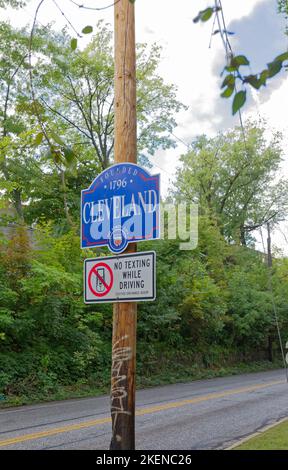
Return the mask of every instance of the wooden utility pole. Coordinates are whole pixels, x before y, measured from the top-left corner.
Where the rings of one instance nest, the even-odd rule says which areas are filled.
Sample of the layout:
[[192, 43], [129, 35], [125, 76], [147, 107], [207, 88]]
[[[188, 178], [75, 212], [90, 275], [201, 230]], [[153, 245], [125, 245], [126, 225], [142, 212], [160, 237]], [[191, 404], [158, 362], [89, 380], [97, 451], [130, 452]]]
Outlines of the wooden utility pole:
[[[111, 378], [111, 405], [112, 427], [112, 438], [110, 448], [117, 450], [135, 450], [135, 383], [137, 304], [133, 302], [125, 302], [123, 303], [115, 303], [113, 307], [112, 369]], [[115, 164], [127, 162], [137, 163], [136, 102], [136, 63], [135, 40], [135, 27], [134, 4], [129, 0], [120, 0], [114, 5], [115, 35], [115, 96], [114, 100], [115, 122], [115, 139], [114, 146]], [[136, 251], [136, 244], [130, 244], [124, 253]]]

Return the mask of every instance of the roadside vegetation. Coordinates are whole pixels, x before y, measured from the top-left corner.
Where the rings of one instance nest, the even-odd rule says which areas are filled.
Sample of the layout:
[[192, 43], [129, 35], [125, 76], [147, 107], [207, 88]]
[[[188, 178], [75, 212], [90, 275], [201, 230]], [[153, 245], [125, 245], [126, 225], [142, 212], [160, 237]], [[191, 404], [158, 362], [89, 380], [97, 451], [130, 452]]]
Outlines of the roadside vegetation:
[[[35, 30], [31, 63], [29, 59], [29, 33], [25, 31], [0, 22], [0, 43], [2, 54], [0, 64], [0, 193], [1, 197], [0, 286], [0, 404], [18, 404], [41, 400], [65, 398], [107, 392], [110, 379], [112, 305], [84, 305], [82, 279], [83, 257], [109, 254], [106, 250], [80, 250], [79, 231], [80, 190], [88, 187], [94, 178], [113, 161], [113, 65], [110, 29], [100, 22], [97, 32], [84, 50], [71, 51], [71, 39], [65, 31], [56, 34], [48, 27]], [[255, 250], [254, 232], [269, 223], [275, 226], [287, 213], [287, 181], [278, 177], [282, 160], [281, 135], [275, 133], [268, 138], [264, 123], [247, 123], [245, 140], [241, 129], [232, 129], [213, 138], [200, 136], [192, 142], [188, 153], [182, 156], [182, 165], [168, 199], [172, 205], [180, 202], [197, 203], [199, 208], [199, 243], [194, 251], [179, 251], [179, 239], [141, 243], [141, 250], [152, 249], [157, 252], [157, 301], [139, 305], [137, 374], [138, 387], [279, 367], [279, 349], [273, 307], [275, 302], [284, 341], [288, 335], [288, 260], [275, 255], [271, 275], [272, 293], [269, 287], [266, 255]], [[149, 158], [155, 151], [176, 145], [172, 135], [178, 111], [185, 106], [177, 101], [175, 87], [164, 82], [157, 72], [161, 52], [157, 46], [138, 45], [138, 100], [139, 164], [149, 165]], [[31, 83], [34, 95], [31, 101]]]

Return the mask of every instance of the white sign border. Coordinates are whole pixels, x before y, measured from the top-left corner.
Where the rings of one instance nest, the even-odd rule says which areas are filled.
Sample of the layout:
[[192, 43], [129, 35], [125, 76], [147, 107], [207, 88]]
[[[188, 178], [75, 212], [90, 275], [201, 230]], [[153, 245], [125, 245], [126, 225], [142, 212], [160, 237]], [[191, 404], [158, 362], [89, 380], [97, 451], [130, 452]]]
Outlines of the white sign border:
[[[145, 252], [140, 252], [130, 253], [104, 257], [90, 258], [85, 259], [84, 261], [83, 280], [84, 288], [83, 292], [84, 302], [87, 305], [98, 303], [114, 303], [133, 302], [156, 301], [156, 251], [147, 251]], [[152, 282], [153, 288], [153, 297], [138, 298], [129, 298], [116, 300], [110, 299], [106, 300], [105, 298], [103, 299], [87, 300], [86, 297], [86, 267], [88, 262], [94, 261], [98, 261], [100, 260], [104, 262], [109, 259], [120, 259], [126, 257], [131, 257], [147, 255], [152, 255], [153, 263], [153, 267], [152, 272], [153, 278]]]

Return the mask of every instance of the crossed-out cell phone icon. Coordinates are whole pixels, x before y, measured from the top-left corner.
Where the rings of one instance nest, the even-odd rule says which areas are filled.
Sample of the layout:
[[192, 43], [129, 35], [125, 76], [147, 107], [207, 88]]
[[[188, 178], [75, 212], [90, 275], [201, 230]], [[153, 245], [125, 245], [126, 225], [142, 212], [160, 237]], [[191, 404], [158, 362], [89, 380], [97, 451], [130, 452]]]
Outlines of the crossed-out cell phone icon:
[[95, 290], [100, 293], [105, 291], [105, 286], [101, 280], [102, 278], [105, 283], [105, 269], [101, 267], [102, 268], [97, 268], [97, 272], [99, 276], [96, 276], [96, 283]]

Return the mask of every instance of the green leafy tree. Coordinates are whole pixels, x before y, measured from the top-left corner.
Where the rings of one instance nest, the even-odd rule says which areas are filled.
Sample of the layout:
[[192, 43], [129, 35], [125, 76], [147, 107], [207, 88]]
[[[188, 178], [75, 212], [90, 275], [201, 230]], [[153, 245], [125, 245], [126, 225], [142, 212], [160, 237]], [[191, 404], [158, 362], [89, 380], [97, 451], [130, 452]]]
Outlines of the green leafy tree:
[[205, 136], [201, 136], [192, 143], [192, 150], [180, 158], [183, 164], [182, 168], [178, 171], [175, 194], [177, 198], [198, 203], [202, 214], [208, 214], [216, 220], [223, 234], [231, 241], [240, 241], [244, 245], [248, 242], [251, 233], [269, 221], [275, 223], [283, 219], [287, 211], [287, 180], [276, 176], [281, 164], [280, 135], [276, 133], [268, 143], [264, 136], [265, 129], [251, 124], [246, 128], [246, 137], [244, 141], [241, 129], [237, 128], [209, 139]]
[[[114, 69], [114, 62], [112, 46], [112, 31], [102, 22], [98, 22], [96, 35], [84, 50], [71, 52], [70, 44], [65, 36], [51, 45], [51, 62], [40, 70], [35, 71], [35, 87], [38, 91], [39, 99], [44, 108], [43, 113], [48, 114], [55, 124], [54, 128], [62, 130], [62, 140], [82, 140], [83, 145], [93, 148], [97, 160], [104, 169], [111, 163], [113, 155], [114, 113], [113, 109]], [[157, 68], [159, 64], [161, 49], [154, 44], [149, 50], [147, 46], [142, 44], [137, 46], [137, 94], [138, 150], [142, 163], [147, 163], [147, 156], [153, 154], [157, 149], [175, 146], [175, 142], [171, 135], [173, 129], [176, 125], [175, 114], [184, 107], [176, 98], [176, 90], [174, 86], [165, 84], [163, 79], [157, 73]]]
[[[1, 368], [0, 380], [1, 392], [18, 393], [26, 394], [41, 390], [45, 394], [57, 389], [57, 385], [73, 382], [97, 372], [101, 342], [98, 329], [101, 321], [97, 312], [86, 309], [82, 299], [82, 261], [80, 256], [79, 239], [71, 232], [62, 238], [54, 238], [48, 228], [39, 232], [37, 250], [33, 252], [27, 236], [27, 229], [20, 226], [8, 242], [2, 241], [0, 248], [0, 273], [1, 281], [0, 296], [1, 300], [0, 317], [1, 340], [0, 347], [1, 365], [5, 364], [5, 369]], [[1, 268], [5, 269], [5, 276]]]
[[[0, 184], [3, 194], [12, 204], [21, 223], [24, 221], [24, 207], [31, 195], [31, 191], [34, 190], [35, 180], [40, 178], [43, 171], [40, 159], [40, 151], [36, 148], [35, 143], [40, 144], [42, 139], [39, 140], [39, 125], [35, 116], [35, 105], [31, 104], [31, 99], [29, 83], [30, 68], [29, 51], [30, 33], [24, 28], [19, 30], [13, 28], [10, 24], [1, 22], [0, 27], [0, 44], [2, 49], [0, 64], [0, 170], [1, 177]], [[47, 42], [42, 28], [35, 37], [34, 45], [35, 55], [35, 62], [38, 67], [43, 59], [40, 53]]]
[[[268, 290], [268, 282], [267, 269], [258, 253], [249, 253], [241, 252], [243, 258], [241, 262], [229, 270], [228, 285], [229, 293], [228, 312], [231, 317], [230, 327], [232, 327], [232, 333], [234, 337], [234, 342], [245, 349], [255, 345], [262, 346], [263, 349], [268, 348], [268, 339], [274, 319], [272, 301], [271, 295]], [[273, 329], [276, 335], [275, 327]]]
[[9, 155], [13, 141], [13, 137], [18, 135], [25, 131], [26, 127], [24, 117], [15, 111], [21, 95], [24, 99], [25, 93], [22, 85], [24, 77], [28, 67], [28, 35], [23, 31], [16, 31], [8, 24], [0, 23], [0, 45], [2, 50], [0, 64], [1, 75], [0, 84], [0, 107], [1, 129], [1, 138], [0, 145], [1, 149], [0, 160], [0, 167], [2, 174], [2, 189], [8, 190], [11, 196], [19, 217], [23, 219], [21, 196], [21, 191], [11, 173], [11, 161]]
[[[32, 69], [29, 58], [29, 35], [26, 30], [14, 30], [10, 25], [2, 24], [0, 31], [0, 42], [5, 52], [1, 63], [2, 77], [0, 93], [0, 107], [2, 130], [2, 139], [0, 143], [0, 157], [1, 185], [5, 196], [13, 205], [20, 220], [31, 223], [43, 218], [57, 220], [61, 224], [73, 226], [73, 218], [79, 220], [79, 191], [91, 183], [91, 173], [95, 176], [112, 161], [113, 151], [114, 114], [113, 109], [113, 84], [114, 70], [110, 30], [100, 21], [97, 33], [84, 51], [71, 51], [70, 38], [64, 33], [54, 33], [49, 27], [36, 29], [33, 36]], [[176, 144], [170, 135], [176, 123], [173, 115], [183, 107], [176, 99], [176, 92], [173, 86], [167, 85], [157, 73], [161, 50], [155, 45], [149, 51], [145, 45], [138, 45], [138, 98], [139, 132], [138, 147], [141, 161], [146, 164], [148, 154], [152, 154], [159, 148], [168, 148]], [[31, 85], [33, 90], [33, 99], [31, 103]], [[49, 210], [50, 203], [55, 210]]]

